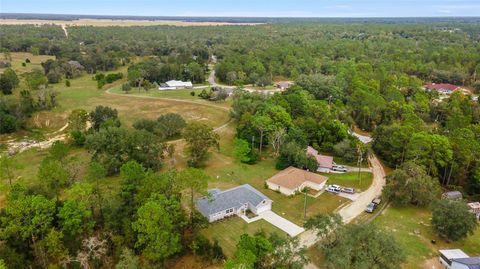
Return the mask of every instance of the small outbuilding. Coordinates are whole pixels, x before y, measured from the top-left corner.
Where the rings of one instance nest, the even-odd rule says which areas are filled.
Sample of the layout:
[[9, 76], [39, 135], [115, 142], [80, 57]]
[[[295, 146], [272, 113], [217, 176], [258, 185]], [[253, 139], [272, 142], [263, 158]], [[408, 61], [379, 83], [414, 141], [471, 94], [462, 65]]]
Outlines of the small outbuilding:
[[455, 91], [460, 89], [460, 87], [456, 85], [445, 83], [441, 83], [437, 84], [435, 83], [432, 83], [424, 85], [424, 88], [428, 91], [436, 91], [442, 94], [446, 94], [447, 95], [451, 94]]
[[453, 259], [451, 264], [450, 269], [480, 269], [480, 257], [470, 257], [468, 258], [463, 258]]
[[307, 154], [312, 156], [316, 159], [318, 166], [317, 171], [319, 172], [326, 173], [330, 173], [333, 169], [333, 165], [334, 167], [335, 163], [332, 156], [323, 155], [319, 154], [317, 150], [310, 146], [308, 146], [307, 149]]
[[451, 269], [452, 263], [452, 261], [456, 259], [460, 259], [469, 258], [469, 256], [460, 249], [445, 249], [443, 250], [439, 250], [439, 261], [444, 267], [445, 268]]
[[461, 192], [459, 191], [450, 191], [442, 194], [442, 199], [455, 200], [459, 200], [463, 198], [463, 196]]
[[276, 87], [281, 90], [285, 90], [291, 87], [292, 85], [293, 87], [293, 82], [289, 81], [280, 81], [276, 83], [275, 82]]
[[193, 86], [192, 82], [188, 81], [187, 82], [176, 80], [170, 80], [160, 85], [159, 90], [165, 90], [184, 89], [189, 89], [193, 88]]
[[469, 206], [470, 210], [471, 213], [475, 215], [478, 220], [480, 220], [480, 202], [474, 202], [466, 204]]
[[323, 189], [328, 179], [327, 177], [307, 171], [293, 167], [288, 167], [287, 169], [283, 170], [270, 178], [266, 182], [268, 188], [281, 193], [288, 196], [293, 195], [298, 192], [300, 192], [307, 187], [312, 189], [318, 191]]

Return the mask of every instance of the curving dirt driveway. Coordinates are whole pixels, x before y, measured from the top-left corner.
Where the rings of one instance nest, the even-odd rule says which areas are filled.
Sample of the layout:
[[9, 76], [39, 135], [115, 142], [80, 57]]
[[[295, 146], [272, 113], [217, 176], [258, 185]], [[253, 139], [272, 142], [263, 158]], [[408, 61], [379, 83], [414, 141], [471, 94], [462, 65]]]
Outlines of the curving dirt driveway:
[[[376, 197], [381, 195], [382, 190], [386, 183], [385, 179], [386, 173], [381, 163], [376, 156], [372, 154], [369, 158], [369, 162], [372, 170], [373, 176], [373, 180], [371, 186], [365, 191], [359, 194], [356, 200], [345, 206], [341, 208], [338, 212], [342, 218], [344, 223], [348, 223], [350, 222], [361, 214], [369, 203]], [[310, 247], [320, 240], [312, 230], [308, 230], [303, 233], [299, 237], [301, 244], [307, 247]], [[309, 268], [315, 268], [311, 265], [309, 265]]]

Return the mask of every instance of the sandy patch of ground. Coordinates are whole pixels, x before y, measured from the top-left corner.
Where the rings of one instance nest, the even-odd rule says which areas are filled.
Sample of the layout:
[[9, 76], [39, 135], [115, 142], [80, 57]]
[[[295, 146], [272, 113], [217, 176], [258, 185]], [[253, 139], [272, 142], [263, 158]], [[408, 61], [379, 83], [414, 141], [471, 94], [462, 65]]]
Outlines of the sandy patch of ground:
[[430, 259], [425, 262], [422, 266], [421, 268], [428, 269], [439, 269], [443, 268], [443, 267], [439, 261], [438, 257], [436, 257], [431, 259]]

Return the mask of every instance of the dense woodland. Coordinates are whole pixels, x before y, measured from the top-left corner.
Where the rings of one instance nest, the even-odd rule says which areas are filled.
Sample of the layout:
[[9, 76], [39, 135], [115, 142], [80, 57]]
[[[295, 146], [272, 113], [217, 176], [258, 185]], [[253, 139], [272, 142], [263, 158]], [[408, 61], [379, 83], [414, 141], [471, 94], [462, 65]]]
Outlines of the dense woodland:
[[[480, 104], [458, 91], [441, 102], [437, 93], [424, 91], [421, 86], [430, 82], [453, 83], [480, 93], [480, 22], [473, 20], [461, 22], [397, 23], [359, 22], [349, 24], [333, 22], [318, 23], [308, 22], [275, 23], [256, 26], [186, 27], [153, 26], [147, 27], [69, 27], [68, 39], [59, 26], [2, 26], [0, 33], [0, 48], [7, 59], [10, 52], [27, 52], [57, 56], [42, 64], [42, 69], [20, 75], [8, 67], [0, 76], [0, 133], [12, 133], [25, 127], [25, 120], [35, 112], [55, 108], [57, 94], [48, 84], [63, 83], [82, 75], [92, 76], [101, 88], [105, 84], [125, 78], [122, 89], [126, 92], [133, 88], [149, 90], [170, 79], [190, 80], [194, 83], [204, 83], [214, 59], [217, 81], [238, 86], [232, 97], [231, 117], [236, 123], [234, 154], [241, 162], [253, 165], [268, 153], [275, 157], [277, 170], [292, 166], [316, 171], [316, 161], [304, 152], [308, 145], [354, 164], [359, 160], [366, 161], [369, 154], [376, 154], [389, 166], [396, 169], [388, 178], [384, 196], [396, 206], [433, 206], [433, 225], [442, 236], [451, 240], [464, 238], [475, 229], [476, 223], [466, 216], [464, 226], [449, 228], [441, 217], [446, 212], [467, 212], [463, 203], [438, 202], [442, 190], [460, 190], [471, 200], [480, 198]], [[8, 268], [55, 268], [63, 266], [91, 268], [158, 268], [187, 252], [200, 256], [210, 263], [220, 263], [225, 257], [217, 242], [211, 242], [197, 232], [208, 223], [194, 210], [193, 195], [205, 193], [210, 178], [201, 169], [208, 160], [208, 151], [219, 147], [219, 138], [212, 128], [200, 123], [187, 123], [179, 114], [164, 114], [155, 120], [139, 119], [131, 126], [123, 126], [115, 109], [101, 106], [91, 111], [73, 110], [69, 119], [70, 141], [55, 143], [37, 171], [42, 186], [27, 186], [12, 182], [13, 161], [6, 157], [1, 159], [1, 174], [9, 189], [6, 206], [0, 212], [0, 256]], [[341, 225], [336, 215], [312, 217], [306, 224], [307, 228], [317, 229], [319, 234], [335, 226], [337, 231], [324, 246], [328, 268], [357, 268], [362, 261], [374, 268], [388, 268], [403, 261], [404, 256], [391, 237], [364, 225]], [[225, 268], [301, 268], [306, 261], [304, 249], [298, 249], [296, 240], [260, 233], [253, 236], [243, 235], [234, 254], [226, 260]], [[372, 239], [393, 247], [390, 260], [380, 262], [337, 254], [347, 252], [350, 244], [370, 244]], [[173, 148], [166, 141], [184, 137], [189, 168], [179, 171], [158, 172], [161, 168], [174, 165]], [[281, 79], [296, 81], [294, 87], [271, 96], [243, 91], [242, 85], [266, 86]], [[91, 157], [86, 180], [79, 183], [77, 161], [66, 157], [73, 148], [85, 148]], [[100, 192], [101, 180], [108, 176], [118, 176], [121, 182], [119, 191], [113, 195]], [[364, 145], [350, 133], [356, 127], [373, 134], [374, 141], [371, 147]], [[127, 73], [102, 74], [128, 65]], [[186, 208], [181, 202], [184, 197], [192, 199]], [[67, 200], [59, 194], [69, 193]]]

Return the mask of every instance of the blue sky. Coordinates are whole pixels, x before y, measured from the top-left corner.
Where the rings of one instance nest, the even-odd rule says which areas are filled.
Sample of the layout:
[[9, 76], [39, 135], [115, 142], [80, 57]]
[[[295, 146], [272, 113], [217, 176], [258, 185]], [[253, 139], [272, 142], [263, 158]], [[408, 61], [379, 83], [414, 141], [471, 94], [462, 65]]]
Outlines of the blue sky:
[[480, 16], [480, 0], [267, 0], [144, 0], [0, 0], [0, 12], [9, 13], [34, 13], [67, 14], [110, 15], [167, 16], [236, 16], [259, 17], [419, 17], [452, 16]]

